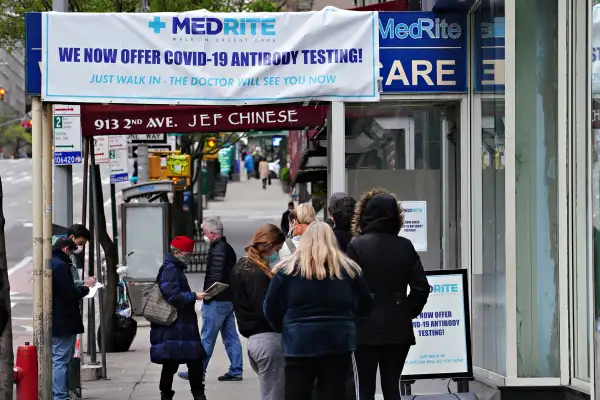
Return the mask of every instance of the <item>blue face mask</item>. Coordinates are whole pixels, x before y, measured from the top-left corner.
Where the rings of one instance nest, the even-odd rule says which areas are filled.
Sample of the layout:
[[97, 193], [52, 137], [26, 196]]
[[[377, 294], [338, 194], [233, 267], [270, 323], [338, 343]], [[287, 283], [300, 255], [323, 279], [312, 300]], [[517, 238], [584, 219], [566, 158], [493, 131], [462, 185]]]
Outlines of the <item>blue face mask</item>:
[[266, 258], [269, 264], [269, 267], [273, 268], [280, 260], [279, 253], [277, 252], [275, 252]]

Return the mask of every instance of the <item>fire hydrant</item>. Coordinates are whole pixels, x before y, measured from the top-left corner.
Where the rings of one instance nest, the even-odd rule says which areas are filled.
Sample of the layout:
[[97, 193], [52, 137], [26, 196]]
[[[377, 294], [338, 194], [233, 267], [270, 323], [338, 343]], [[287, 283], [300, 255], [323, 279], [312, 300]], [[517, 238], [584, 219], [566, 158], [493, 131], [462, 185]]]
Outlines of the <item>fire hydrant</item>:
[[29, 344], [29, 342], [25, 342], [26, 345], [18, 346], [16, 360], [14, 370], [14, 381], [16, 385], [16, 400], [38, 400], [38, 374], [37, 351], [36, 347]]

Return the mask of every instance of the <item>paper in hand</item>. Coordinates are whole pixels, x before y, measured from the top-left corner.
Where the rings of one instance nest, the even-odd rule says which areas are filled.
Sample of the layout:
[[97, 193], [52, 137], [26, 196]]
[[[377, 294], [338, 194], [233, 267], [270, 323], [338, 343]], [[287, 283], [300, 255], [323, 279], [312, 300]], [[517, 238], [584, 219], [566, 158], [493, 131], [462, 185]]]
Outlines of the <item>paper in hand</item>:
[[84, 298], [91, 298], [95, 296], [98, 290], [99, 289], [105, 286], [101, 283], [97, 282], [95, 285], [89, 288], [90, 289], [89, 292]]
[[203, 300], [208, 300], [217, 295], [229, 287], [229, 285], [218, 282], [216, 282], [208, 288], [204, 293], [206, 295]]

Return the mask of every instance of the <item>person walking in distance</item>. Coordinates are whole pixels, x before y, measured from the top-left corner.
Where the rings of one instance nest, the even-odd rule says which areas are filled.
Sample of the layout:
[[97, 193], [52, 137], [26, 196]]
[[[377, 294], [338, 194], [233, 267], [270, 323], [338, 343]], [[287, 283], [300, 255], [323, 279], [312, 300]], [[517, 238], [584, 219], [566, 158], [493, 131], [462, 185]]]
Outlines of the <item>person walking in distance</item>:
[[362, 196], [356, 205], [352, 228], [354, 237], [348, 246], [347, 253], [361, 268], [374, 299], [373, 310], [365, 317], [357, 318], [357, 344], [356, 359], [358, 368], [360, 400], [374, 400], [375, 396], [377, 371], [379, 367], [383, 396], [385, 400], [400, 400], [399, 382], [406, 357], [411, 346], [415, 344], [412, 322], [421, 312], [427, 301], [430, 289], [420, 258], [410, 240], [398, 235], [404, 221], [404, 212], [395, 197], [386, 189], [373, 189]]
[[203, 361], [206, 355], [201, 340], [195, 308], [196, 301], [204, 299], [204, 293], [198, 293], [192, 292], [185, 274], [194, 245], [193, 239], [185, 236], [177, 236], [172, 241], [170, 247], [170, 253], [159, 270], [156, 280], [165, 299], [168, 303], [177, 308], [177, 318], [172, 325], [166, 326], [151, 323], [150, 339], [151, 345], [150, 354], [151, 362], [162, 365], [159, 387], [162, 400], [172, 400], [175, 393], [172, 389], [173, 378], [178, 369], [180, 364], [187, 364], [190, 377], [190, 386], [192, 394], [194, 400], [206, 400], [204, 383], [202, 379]]
[[[219, 381], [241, 381], [243, 372], [242, 349], [237, 331], [233, 309], [231, 289], [227, 288], [222, 292], [208, 300], [204, 300], [202, 307], [202, 320], [201, 337], [207, 356], [204, 360], [203, 372], [205, 376], [208, 364], [212, 355], [217, 338], [220, 331], [224, 346], [230, 361], [230, 367], [228, 372], [218, 378]], [[203, 222], [202, 227], [205, 242], [210, 244], [207, 262], [206, 274], [204, 284], [204, 291], [217, 282], [230, 285], [230, 274], [237, 260], [235, 252], [223, 235], [223, 226], [220, 218], [208, 218]], [[184, 379], [190, 378], [187, 373], [183, 372], [178, 375]]]
[[258, 167], [260, 178], [262, 182], [262, 189], [266, 189], [267, 185], [267, 181], [269, 178], [269, 168], [268, 163], [262, 156], [259, 162]]
[[356, 338], [355, 316], [368, 314], [372, 301], [370, 293], [359, 266], [340, 251], [335, 240], [332, 229], [325, 222], [313, 222], [302, 236], [298, 249], [287, 259], [278, 264], [267, 293], [264, 304], [264, 314], [275, 330], [282, 332], [285, 361], [285, 400], [309, 400], [316, 379], [319, 400], [340, 400], [346, 398], [346, 381], [347, 371], [351, 367]]
[[88, 278], [82, 285], [76, 286], [71, 271], [71, 256], [76, 251], [77, 246], [71, 239], [64, 237], [56, 240], [53, 246], [51, 263], [52, 269], [52, 400], [65, 400], [69, 399], [68, 390], [68, 380], [67, 376], [68, 366], [74, 354], [77, 335], [85, 331], [79, 306], [80, 300], [89, 293], [89, 288], [96, 283], [95, 277]]
[[241, 335], [248, 338], [247, 346], [250, 365], [259, 377], [261, 400], [284, 400], [285, 376], [283, 351], [281, 341], [281, 334], [276, 332], [267, 321], [263, 312], [263, 303], [273, 274], [272, 269], [273, 265], [278, 259], [278, 252], [285, 240], [285, 234], [274, 225], [270, 224], [263, 224], [254, 234], [250, 243], [246, 248], [247, 255], [239, 260], [233, 269], [231, 276], [231, 289], [235, 314]]

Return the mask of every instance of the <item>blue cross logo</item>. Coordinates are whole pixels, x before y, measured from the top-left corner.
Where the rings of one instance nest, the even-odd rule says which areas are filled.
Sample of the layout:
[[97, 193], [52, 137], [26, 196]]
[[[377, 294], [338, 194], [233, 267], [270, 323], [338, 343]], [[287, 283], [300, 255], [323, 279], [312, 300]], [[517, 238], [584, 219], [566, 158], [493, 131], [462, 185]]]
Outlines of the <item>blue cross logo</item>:
[[152, 21], [148, 22], [148, 26], [149, 28], [154, 30], [154, 33], [159, 34], [161, 31], [161, 29], [166, 28], [166, 23], [161, 21], [160, 17], [156, 16]]

